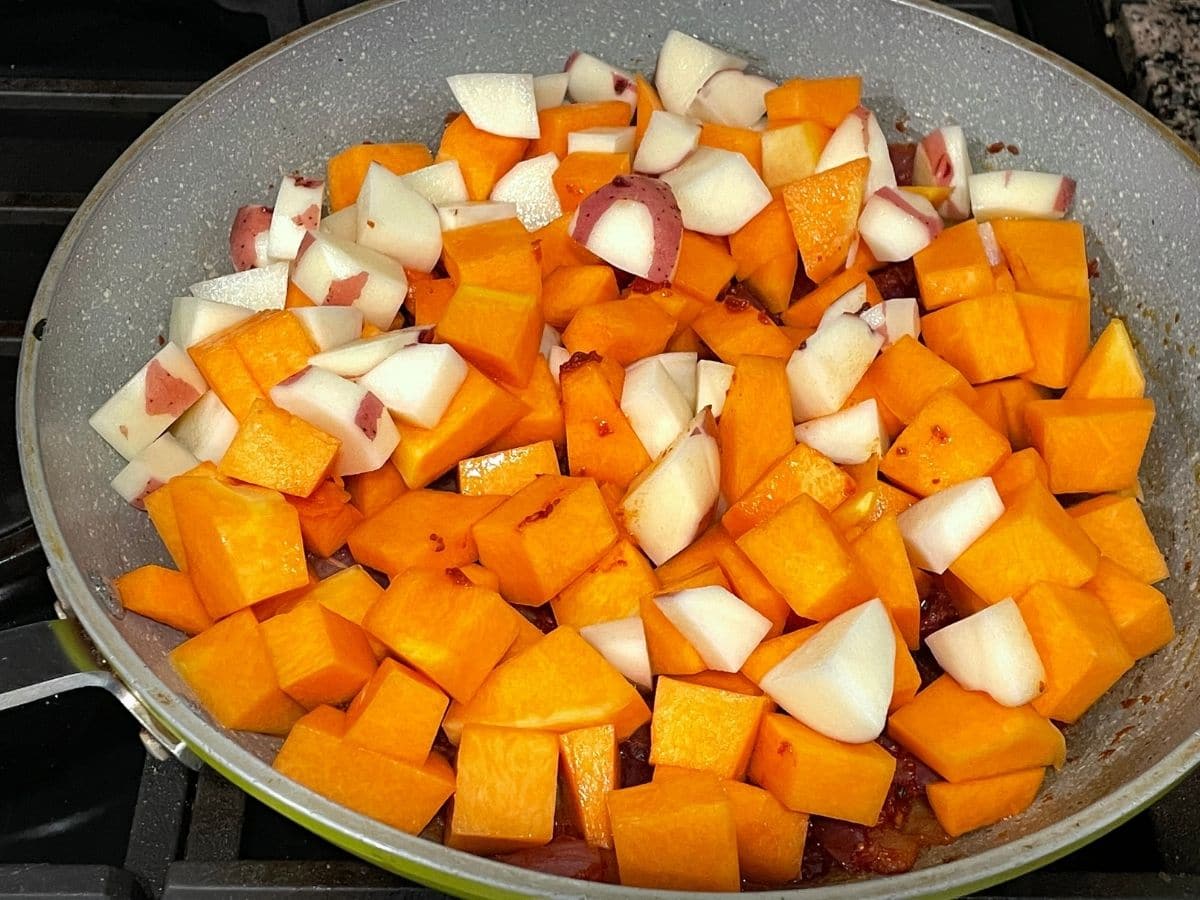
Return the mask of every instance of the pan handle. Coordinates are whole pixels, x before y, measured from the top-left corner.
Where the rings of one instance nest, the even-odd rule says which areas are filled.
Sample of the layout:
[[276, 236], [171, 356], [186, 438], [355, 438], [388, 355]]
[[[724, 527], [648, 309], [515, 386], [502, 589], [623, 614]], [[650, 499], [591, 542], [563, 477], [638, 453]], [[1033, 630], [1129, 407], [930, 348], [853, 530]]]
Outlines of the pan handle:
[[0, 632], [0, 711], [53, 696], [66, 691], [88, 687], [100, 687], [110, 692], [142, 725], [141, 738], [149, 753], [162, 760], [171, 755], [190, 768], [198, 769], [201, 763], [184, 742], [164, 728], [101, 660], [77, 622], [71, 618], [30, 624]]

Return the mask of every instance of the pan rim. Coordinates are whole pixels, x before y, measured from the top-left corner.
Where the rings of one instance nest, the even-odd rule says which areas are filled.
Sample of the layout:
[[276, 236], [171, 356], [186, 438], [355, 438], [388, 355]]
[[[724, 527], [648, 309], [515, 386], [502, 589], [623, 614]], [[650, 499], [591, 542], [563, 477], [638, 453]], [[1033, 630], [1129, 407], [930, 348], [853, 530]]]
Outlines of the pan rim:
[[[19, 459], [34, 522], [65, 602], [118, 675], [156, 717], [174, 731], [209, 764], [257, 798], [336, 843], [385, 868], [447, 890], [475, 895], [642, 896], [669, 894], [586, 883], [524, 870], [458, 851], [399, 832], [346, 809], [284, 778], [205, 719], [186, 701], [169, 690], [122, 638], [71, 557], [50, 500], [40, 453], [35, 397], [39, 340], [25, 340], [21, 351], [17, 396]], [[962, 859], [899, 875], [774, 894], [798, 897], [882, 897], [900, 894], [951, 895], [981, 888], [1045, 864], [1103, 834], [1165, 794], [1200, 761], [1200, 733], [1193, 733], [1145, 772], [1072, 815], [1027, 836]], [[372, 0], [304, 27], [264, 47], [210, 79], [156, 121], [110, 167], [87, 196], [61, 238], [40, 281], [26, 329], [46, 315], [63, 271], [72, 260], [76, 243], [118, 179], [162, 135], [193, 110], [266, 61], [324, 31], [370, 14], [400, 0]], [[881, 0], [952, 21], [1014, 47], [1060, 69], [1133, 116], [1199, 169], [1200, 154], [1137, 104], [1080, 67], [1027, 40], [991, 24], [925, 0]], [[696, 897], [696, 893], [676, 893], [669, 896]]]

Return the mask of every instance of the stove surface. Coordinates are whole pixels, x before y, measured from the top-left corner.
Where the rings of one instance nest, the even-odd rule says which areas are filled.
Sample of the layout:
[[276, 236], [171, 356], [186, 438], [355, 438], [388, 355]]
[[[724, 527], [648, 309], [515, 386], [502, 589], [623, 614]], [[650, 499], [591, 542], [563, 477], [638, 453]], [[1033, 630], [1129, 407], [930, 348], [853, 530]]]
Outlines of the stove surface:
[[[53, 598], [18, 474], [14, 427], [16, 361], [29, 307], [42, 269], [78, 203], [116, 156], [159, 115], [198, 84], [272, 38], [348, 3], [335, 0], [117, 0], [101, 5], [82, 0], [9, 0], [0, 42], [0, 201], [0, 266], [10, 277], [0, 300], [0, 497], [0, 630], [55, 617]], [[136, 721], [103, 689], [84, 689], [0, 714], [0, 897], [212, 898], [217, 897], [433, 897], [437, 894], [362, 863], [254, 801], [207, 769], [194, 774], [172, 760], [161, 762], [146, 752]], [[1200, 836], [1194, 812], [1200, 800], [1200, 774], [1151, 809], [1082, 850], [1041, 870], [990, 890], [986, 897], [1200, 895]], [[1105, 15], [1099, 0], [963, 0], [949, 4], [1040, 40], [1125, 91], [1130, 88], [1105, 33]]]

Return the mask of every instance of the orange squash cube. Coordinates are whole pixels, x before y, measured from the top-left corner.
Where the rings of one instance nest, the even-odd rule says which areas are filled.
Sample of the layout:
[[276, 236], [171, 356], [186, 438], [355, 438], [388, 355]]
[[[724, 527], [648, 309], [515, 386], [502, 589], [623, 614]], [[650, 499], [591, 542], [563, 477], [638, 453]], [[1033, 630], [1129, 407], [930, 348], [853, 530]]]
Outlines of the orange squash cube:
[[308, 497], [325, 477], [341, 445], [341, 441], [263, 399], [255, 399], [218, 467], [222, 475], [298, 497]]
[[652, 301], [634, 298], [592, 304], [579, 308], [562, 335], [563, 344], [571, 353], [596, 352], [606, 358], [610, 358], [624, 366], [642, 358], [662, 352], [675, 330], [676, 322]]
[[1089, 299], [1088, 267], [1083, 228], [1080, 222], [1071, 220], [1001, 219], [992, 222], [993, 232], [1007, 263], [1018, 291], [1060, 297], [1074, 297], [1085, 301]]
[[995, 290], [995, 280], [978, 231], [978, 224], [972, 219], [944, 230], [926, 247], [914, 254], [913, 263], [921, 299], [925, 309], [935, 310], [957, 301], [989, 294]]
[[853, 744], [841, 743], [818, 733], [786, 715], [773, 713], [764, 716], [749, 766], [749, 780], [769, 791], [786, 807], [794, 811], [836, 818], [869, 826], [875, 826], [890, 786], [896, 765], [895, 757], [877, 743]]
[[[793, 252], [777, 256], [765, 262], [747, 276], [744, 283], [765, 307], [768, 311], [778, 314], [786, 310], [790, 302], [799, 264], [798, 256]], [[781, 326], [781, 330], [788, 336], [795, 348], [812, 333], [805, 330], [796, 330]]]
[[188, 573], [207, 612], [214, 620], [270, 597], [305, 585], [308, 579], [298, 515], [279, 493], [252, 486], [233, 487], [207, 477], [186, 477], [172, 481], [170, 488], [182, 544], [189, 562]]
[[541, 301], [542, 311], [546, 323], [559, 330], [567, 327], [579, 309], [588, 306], [617, 300], [619, 293], [613, 269], [609, 265], [560, 265], [544, 278]]
[[487, 200], [499, 178], [522, 159], [530, 143], [527, 139], [499, 136], [475, 128], [465, 114], [461, 114], [446, 126], [436, 156], [437, 163], [457, 159], [471, 200]]
[[[784, 360], [766, 356], [744, 355], [738, 360], [726, 398], [718, 430], [722, 493], [730, 501], [740, 498], [796, 446], [792, 422], [790, 393]], [[797, 467], [787, 467], [787, 473], [795, 473]], [[756, 504], [752, 498], [748, 505], [752, 507]]]
[[594, 481], [555, 475], [544, 475], [501, 503], [491, 512], [475, 523], [472, 530], [482, 563], [499, 576], [502, 594], [511, 602], [537, 606], [552, 598], [594, 564], [618, 539], [617, 529]]
[[1045, 767], [1037, 767], [987, 778], [956, 783], [938, 782], [928, 785], [926, 791], [928, 800], [942, 829], [951, 837], [957, 837], [967, 832], [993, 824], [1025, 810], [1032, 804], [1044, 779]]
[[1147, 523], [1140, 505], [1135, 498], [1105, 494], [1072, 506], [1066, 510], [1077, 524], [1098, 547], [1101, 553], [1147, 584], [1152, 584], [1168, 577], [1170, 573], [1163, 556]]
[[463, 283], [458, 287], [437, 327], [438, 338], [454, 347], [466, 359], [490, 377], [518, 386], [523, 386], [528, 383], [539, 348], [543, 324], [538, 298], [527, 294], [513, 293]]
[[860, 104], [861, 88], [861, 77], [856, 75], [811, 79], [802, 78], [792, 79], [766, 93], [765, 98], [768, 121], [772, 127], [779, 123], [799, 119], [816, 121], [831, 129], [835, 127]]
[[414, 490], [403, 494], [382, 510], [356, 527], [349, 535], [348, 543], [354, 558], [365, 565], [394, 576], [412, 567], [421, 566], [447, 568], [475, 562], [479, 555], [471, 530], [473, 525], [499, 505], [503, 498], [496, 496], [470, 497], [442, 491]]
[[928, 347], [956, 368], [973, 384], [993, 381], [1026, 372], [1034, 367], [1034, 359], [1013, 293], [992, 293], [966, 299], [924, 316], [921, 321], [922, 334]]
[[1022, 321], [1033, 359], [1033, 365], [1022, 376], [1036, 384], [1051, 388], [1063, 388], [1069, 385], [1087, 353], [1090, 336], [1090, 301], [1086, 298], [1040, 296], [1035, 294], [1019, 292], [1012, 294]]
[[794, 350], [791, 340], [769, 316], [744, 299], [734, 296], [727, 296], [720, 302], [709, 305], [695, 320], [692, 326], [700, 338], [722, 362], [735, 366], [744, 355], [759, 355], [786, 361]]
[[[516, 637], [502, 658], [502, 663], [525, 652], [544, 637], [544, 633], [521, 612], [521, 608], [506, 604], [507, 618], [512, 621], [516, 629]], [[498, 589], [488, 585], [488, 589], [498, 593]]]
[[443, 234], [443, 260], [447, 273], [457, 287], [468, 285], [528, 296], [537, 301], [541, 296], [541, 267], [534, 250], [532, 237], [517, 219], [504, 219], [448, 231]]
[[309, 497], [287, 497], [288, 502], [298, 511], [301, 531], [306, 549], [320, 557], [330, 557], [345, 544], [349, 535], [365, 517], [350, 502], [350, 495], [332, 479], [322, 483]]
[[569, 468], [572, 475], [587, 476], [625, 488], [652, 461], [619, 406], [620, 390], [613, 387], [605, 371], [605, 362], [596, 353], [575, 355], [563, 365], [560, 374]]
[[1133, 659], [1125, 649], [1115, 626], [1101, 601], [1086, 591], [1043, 582], [1032, 587], [1017, 598], [1017, 603], [1046, 671], [1046, 690], [1032, 702], [1033, 708], [1048, 718], [1069, 723], [1075, 721], [1133, 665]]
[[596, 127], [623, 127], [629, 124], [632, 110], [628, 104], [620, 100], [594, 102], [572, 103], [538, 111], [540, 136], [530, 144], [526, 158], [536, 157], [552, 151], [561, 159], [567, 156], [568, 133]]
[[602, 261], [570, 236], [569, 227], [573, 215], [565, 214], [532, 233], [531, 238], [535, 255], [538, 259], [543, 278], [547, 277], [561, 266], [568, 265], [596, 265]]
[[850, 545], [860, 568], [875, 587], [876, 593], [887, 608], [907, 647], [915, 651], [920, 645], [920, 601], [911, 566], [909, 562], [896, 516], [889, 513], [868, 526]]
[[761, 177], [762, 171], [762, 146], [760, 133], [754, 129], [737, 127], [702, 121], [699, 141], [700, 145], [742, 154]]
[[712, 670], [708, 670], [694, 674], [674, 676], [677, 681], [692, 685], [714, 688], [729, 692], [752, 696], [762, 696], [763, 692], [757, 685], [744, 675], [739, 672], [724, 672]]
[[905, 423], [911, 422], [932, 397], [940, 391], [947, 390], [968, 405], [973, 405], [976, 398], [975, 391], [960, 372], [924, 345], [907, 335], [888, 348], [874, 361], [865, 376], [879, 400], [898, 418]]
[[1018, 450], [1030, 447], [1030, 439], [1024, 413], [1026, 405], [1035, 400], [1046, 399], [1051, 394], [1048, 390], [1023, 378], [1013, 378], [975, 386], [974, 410], [997, 431], [1007, 436], [1013, 449]]
[[1117, 399], [1067, 400], [1036, 400], [1025, 407], [1031, 442], [1038, 450], [1048, 466], [1050, 489], [1055, 493], [1099, 493], [1122, 490], [1134, 484], [1155, 415], [1155, 404], [1151, 399]]
[[665, 780], [610, 792], [607, 802], [621, 882], [624, 886], [668, 890], [739, 891], [740, 885], [736, 824], [731, 803], [718, 780], [703, 773], [685, 773]]
[[1065, 761], [1066, 746], [1063, 734], [1031, 706], [1003, 707], [984, 692], [966, 691], [947, 675], [943, 675], [918, 694], [915, 700], [892, 713], [888, 725], [888, 735], [949, 781], [963, 782], [1045, 765], [1061, 767]]
[[1095, 573], [1101, 552], [1084, 531], [1063, 509], [1045, 486], [1038, 481], [1021, 488], [1007, 500], [1004, 514], [951, 565], [951, 572], [988, 604], [1018, 595], [1042, 580], [1069, 587], [1078, 587], [1090, 580]]
[[239, 331], [246, 328], [256, 319], [252, 316], [229, 329], [215, 334], [187, 348], [187, 352], [211, 388], [230, 411], [240, 421], [245, 417], [256, 399], [265, 399], [265, 394], [235, 346], [234, 339]]
[[1036, 450], [1028, 447], [1015, 453], [998, 466], [990, 475], [997, 490], [1006, 505], [1011, 502], [1011, 498], [1023, 487], [1032, 482], [1039, 483], [1048, 489], [1048, 469]]
[[619, 175], [628, 175], [631, 170], [630, 154], [626, 153], [576, 152], [565, 155], [552, 176], [552, 182], [563, 213], [572, 213], [586, 196], [606, 185]]
[[230, 338], [249, 372], [264, 393], [307, 366], [309, 357], [317, 353], [317, 349], [299, 319], [286, 310], [268, 310], [255, 314], [230, 333]]
[[1163, 594], [1133, 576], [1114, 562], [1102, 556], [1093, 578], [1084, 588], [1098, 598], [1111, 618], [1125, 648], [1134, 659], [1140, 659], [1163, 647], [1173, 639], [1175, 631], [1169, 606]]
[[368, 682], [355, 697], [347, 709], [345, 739], [349, 742], [400, 760], [421, 764], [428, 758], [449, 701], [446, 695], [429, 679], [391, 659], [385, 659]]
[[560, 592], [551, 602], [556, 622], [578, 628], [597, 623], [638, 614], [640, 598], [657, 590], [660, 586], [658, 578], [648, 561], [631, 541], [621, 538], [603, 556]]
[[511, 496], [532, 482], [540, 475], [559, 474], [558, 458], [553, 442], [546, 440], [523, 447], [518, 447], [460, 461], [458, 467], [458, 480], [460, 492], [465, 495], [500, 495]]
[[776, 197], [742, 228], [728, 237], [730, 252], [736, 262], [736, 277], [744, 279], [765, 263], [775, 257], [789, 253], [795, 255], [797, 251], [796, 244], [785, 205], [780, 197]]
[[743, 551], [727, 536], [725, 542], [716, 549], [716, 560], [729, 581], [731, 591], [746, 603], [772, 622], [768, 636], [774, 636], [782, 632], [791, 614], [791, 609], [783, 595], [775, 589]]
[[735, 822], [740, 870], [743, 878], [765, 885], [782, 885], [799, 880], [808, 827], [808, 815], [787, 809], [769, 791], [747, 784], [726, 780], [721, 786], [732, 806]]
[[273, 763], [276, 770], [334, 801], [410, 834], [420, 834], [455, 790], [455, 772], [443, 756], [433, 752], [422, 764], [402, 761], [343, 739], [346, 729], [345, 713], [324, 705], [308, 713], [292, 730]]
[[469, 700], [515, 639], [516, 625], [505, 616], [504, 602], [496, 593], [475, 585], [456, 569], [413, 568], [397, 576], [364, 617], [364, 627], [408, 663], [428, 677], [453, 698], [463, 703]]
[[[803, 444], [796, 444], [788, 453], [772, 465], [729, 508], [721, 520], [723, 528], [735, 539], [751, 528], [767, 520], [785, 504], [801, 494], [807, 494], [831, 513], [855, 493], [855, 481], [848, 474], [819, 452]], [[725, 420], [722, 416], [722, 428]]]
[[694, 332], [690, 327], [697, 317], [711, 305], [711, 301], [702, 300], [688, 292], [671, 285], [641, 285], [642, 289], [637, 289], [637, 282], [628, 289], [626, 299], [647, 299], [659, 306], [662, 311], [676, 321], [675, 333], [668, 345], [668, 351], [672, 349], [672, 344], [682, 339], [689, 333], [694, 336]]
[[484, 449], [488, 452], [497, 452], [549, 440], [560, 447], [565, 444], [565, 427], [559, 386], [552, 375], [545, 357], [540, 354], [535, 360], [530, 380], [523, 388], [503, 387], [526, 407], [526, 412], [492, 439]]
[[276, 615], [261, 623], [260, 629], [281, 687], [288, 695], [309, 709], [325, 704], [336, 705], [349, 700], [363, 687], [375, 672], [376, 658], [361, 627], [330, 611], [320, 604], [306, 598], [290, 610]]
[[281, 689], [260, 627], [252, 611], [241, 609], [176, 647], [170, 654], [170, 663], [196, 695], [203, 706], [219, 724], [227, 728], [284, 735], [304, 713], [304, 709]]
[[463, 705], [457, 717], [464, 724], [477, 723], [544, 730], [561, 733], [596, 725], [613, 724], [618, 740], [623, 740], [650, 718], [650, 710], [636, 689], [571, 627], [559, 626], [523, 653], [506, 660], [488, 676], [473, 697]]
[[797, 121], [773, 127], [761, 133], [762, 155], [762, 178], [767, 187], [773, 190], [814, 174], [822, 150], [832, 133], [832, 129], [816, 121]]
[[786, 185], [781, 190], [804, 268], [809, 279], [819, 284], [845, 264], [851, 245], [857, 236], [857, 220], [862, 205], [870, 163], [865, 159], [858, 159]]
[[925, 497], [968, 480], [985, 475], [1011, 455], [1011, 448], [1006, 438], [989, 425], [953, 393], [945, 391], [937, 394], [926, 403], [892, 445], [880, 463], [880, 472], [902, 487], [921, 497]]
[[1076, 371], [1064, 395], [1068, 399], [1141, 398], [1145, 391], [1145, 378], [1133, 344], [1124, 324], [1120, 319], [1113, 319], [1103, 331]]
[[797, 614], [805, 618], [820, 621], [826, 620], [874, 596], [870, 579], [862, 572], [854, 555], [824, 509], [808, 495], [802, 494], [787, 504], [769, 519], [739, 537], [736, 543]]
[[708, 237], [685, 229], [681, 239], [680, 252], [672, 287], [703, 301], [713, 301], [723, 292], [735, 274], [737, 263], [727, 250], [725, 242], [712, 240]]
[[211, 626], [213, 621], [198, 598], [187, 574], [155, 565], [146, 565], [125, 573], [114, 580], [113, 588], [124, 609], [147, 617], [189, 634], [197, 634]]
[[392, 461], [388, 460], [379, 469], [345, 477], [344, 484], [351, 497], [351, 501], [364, 517], [369, 517], [383, 508], [407, 489], [402, 476]]
[[607, 808], [607, 794], [620, 788], [619, 756], [615, 730], [612, 725], [608, 724], [566, 732], [558, 736], [562, 774], [576, 827], [589, 846], [612, 848], [612, 837]]
[[664, 765], [711, 772], [722, 778], [738, 780], [744, 777], [761, 721], [770, 704], [769, 698], [689, 683], [661, 676], [657, 683], [654, 715], [651, 722], [651, 765]]
[[449, 277], [423, 279], [410, 283], [406, 302], [413, 315], [414, 325], [437, 325], [443, 316], [456, 290], [454, 282]]
[[636, 94], [635, 119], [635, 147], [639, 146], [653, 112], [665, 109], [655, 88], [641, 73], [635, 73]]
[[356, 202], [363, 181], [372, 162], [379, 163], [395, 174], [400, 175], [431, 165], [433, 158], [428, 148], [422, 144], [412, 143], [362, 143], [348, 147], [328, 159], [326, 183], [330, 210], [335, 212]]
[[[330, 611], [361, 627], [367, 611], [383, 593], [383, 588], [359, 564], [342, 570], [304, 589], [301, 595], [303, 599], [318, 603]], [[376, 639], [368, 634], [368, 640], [378, 660], [387, 655], [386, 648]]]
[[470, 367], [466, 378], [437, 425], [432, 430], [397, 422], [401, 440], [391, 458], [410, 488], [424, 487], [455, 467], [462, 458], [470, 456], [484, 447], [528, 413], [526, 404], [494, 382], [477, 369]]

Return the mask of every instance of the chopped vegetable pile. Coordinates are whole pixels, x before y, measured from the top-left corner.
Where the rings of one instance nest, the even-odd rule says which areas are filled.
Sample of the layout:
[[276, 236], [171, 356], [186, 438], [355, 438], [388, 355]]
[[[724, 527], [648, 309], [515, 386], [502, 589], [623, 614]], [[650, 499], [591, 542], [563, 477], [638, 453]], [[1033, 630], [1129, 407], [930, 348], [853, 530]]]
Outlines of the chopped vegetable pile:
[[745, 72], [747, 61], [671, 31], [651, 82], [579, 52], [555, 75], [467, 74], [448, 79], [462, 112], [448, 121], [435, 156], [422, 144], [361, 142], [330, 158], [326, 173], [285, 176], [273, 204], [237, 209], [229, 240], [234, 273], [197, 283], [171, 306], [168, 342], [90, 420], [127, 462], [112, 486], [150, 518], [177, 568], [146, 564], [114, 581], [123, 606], [188, 634], [170, 660], [208, 714], [224, 727], [285, 736], [274, 767], [314, 791], [398, 829], [542, 871], [661, 889], [732, 890], [806, 883], [827, 873], [905, 871], [922, 849], [1023, 811], [1067, 755], [1064, 734], [1134, 663], [1172, 640], [1172, 616], [1155, 583], [1169, 574], [1139, 504], [1138, 470], [1155, 414], [1129, 334], [1116, 318], [1091, 342], [1089, 269], [1082, 226], [1066, 218], [1076, 185], [1060, 174], [972, 170], [963, 129], [944, 125], [915, 143], [888, 143], [854, 76], [774, 82]]

